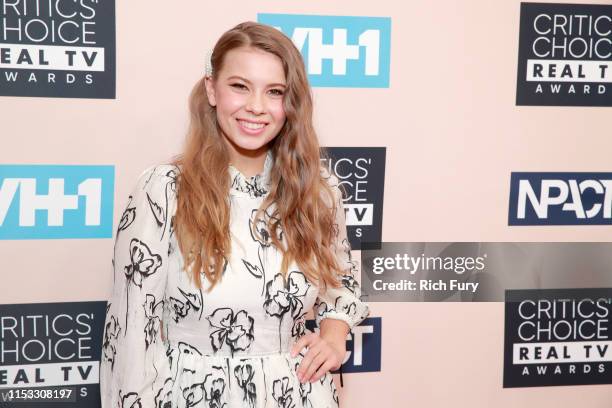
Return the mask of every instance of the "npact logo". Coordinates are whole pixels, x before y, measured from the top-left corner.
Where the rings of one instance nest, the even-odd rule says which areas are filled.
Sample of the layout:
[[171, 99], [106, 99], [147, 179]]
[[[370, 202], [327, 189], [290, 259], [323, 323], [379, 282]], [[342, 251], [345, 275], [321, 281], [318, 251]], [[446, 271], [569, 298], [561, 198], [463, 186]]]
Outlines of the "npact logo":
[[114, 178], [114, 166], [26, 165], [1, 165], [0, 170], [0, 239], [41, 239], [64, 238], [107, 238], [112, 236], [112, 225]]
[[512, 173], [511, 178], [509, 214], [509, 225], [599, 225], [612, 224], [612, 173]]
[[389, 87], [390, 41], [391, 18], [380, 17], [326, 16], [275, 14], [259, 13], [258, 22], [273, 26], [292, 39], [297, 48], [302, 52], [311, 85], [323, 87], [365, 87], [384, 88]]

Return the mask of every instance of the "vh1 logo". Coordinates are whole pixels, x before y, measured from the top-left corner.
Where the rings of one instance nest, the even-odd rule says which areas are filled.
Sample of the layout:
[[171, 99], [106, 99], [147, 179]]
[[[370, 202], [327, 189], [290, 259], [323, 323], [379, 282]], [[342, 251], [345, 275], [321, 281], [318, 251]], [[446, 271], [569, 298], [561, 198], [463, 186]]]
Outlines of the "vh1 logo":
[[310, 83], [313, 87], [342, 87], [389, 88], [391, 23], [391, 18], [387, 17], [305, 15], [260, 13], [256, 16], [258, 22], [277, 28], [292, 40], [303, 56]]
[[66, 165], [0, 165], [0, 239], [47, 239], [70, 238], [112, 238], [114, 179], [114, 166]]

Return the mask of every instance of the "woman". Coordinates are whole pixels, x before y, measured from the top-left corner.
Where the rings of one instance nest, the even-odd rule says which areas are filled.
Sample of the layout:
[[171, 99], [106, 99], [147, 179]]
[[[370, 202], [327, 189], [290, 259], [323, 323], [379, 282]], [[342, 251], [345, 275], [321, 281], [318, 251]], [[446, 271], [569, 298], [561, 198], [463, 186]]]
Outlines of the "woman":
[[[100, 378], [103, 407], [338, 407], [338, 399], [330, 371], [339, 368], [345, 357], [345, 341], [349, 330], [368, 316], [369, 308], [361, 302], [346, 234], [342, 196], [335, 178], [320, 168], [319, 146], [312, 124], [312, 100], [302, 57], [291, 41], [276, 29], [247, 21], [224, 33], [214, 48], [206, 74], [196, 85], [190, 99], [191, 121], [185, 152], [171, 163], [152, 167], [140, 177], [118, 226], [114, 252], [114, 291], [107, 310]], [[314, 307], [319, 334], [308, 332], [304, 326], [306, 313]]]

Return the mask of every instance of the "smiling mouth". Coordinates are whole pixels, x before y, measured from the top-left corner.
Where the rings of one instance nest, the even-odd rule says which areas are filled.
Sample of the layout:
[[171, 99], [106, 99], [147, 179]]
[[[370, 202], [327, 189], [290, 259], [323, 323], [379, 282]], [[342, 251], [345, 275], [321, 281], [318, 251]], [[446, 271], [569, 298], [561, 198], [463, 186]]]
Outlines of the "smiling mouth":
[[238, 123], [243, 127], [250, 130], [259, 130], [266, 126], [267, 124], [268, 123], [260, 122], [256, 123], [243, 120], [237, 119]]

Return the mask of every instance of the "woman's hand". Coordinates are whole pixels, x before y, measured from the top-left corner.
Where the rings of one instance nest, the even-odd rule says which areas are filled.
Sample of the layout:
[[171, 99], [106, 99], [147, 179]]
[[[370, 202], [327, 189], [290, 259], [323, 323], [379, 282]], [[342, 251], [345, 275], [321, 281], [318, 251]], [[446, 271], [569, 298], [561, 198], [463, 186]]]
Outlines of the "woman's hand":
[[299, 381], [303, 383], [308, 381], [313, 382], [318, 380], [325, 375], [328, 371], [338, 369], [341, 365], [344, 359], [346, 352], [346, 342], [344, 338], [339, 342], [334, 342], [322, 337], [316, 333], [308, 333], [301, 337], [292, 347], [291, 356], [296, 357], [302, 348], [307, 347], [307, 351], [298, 368], [297, 373]]

